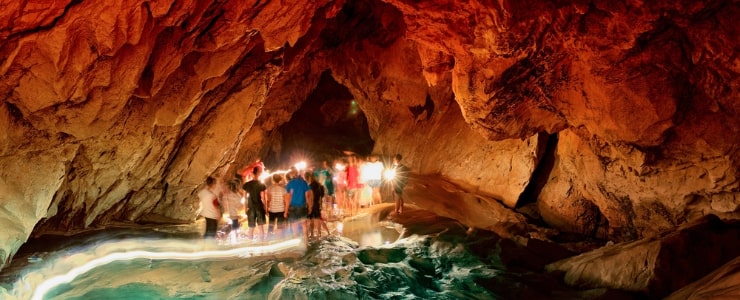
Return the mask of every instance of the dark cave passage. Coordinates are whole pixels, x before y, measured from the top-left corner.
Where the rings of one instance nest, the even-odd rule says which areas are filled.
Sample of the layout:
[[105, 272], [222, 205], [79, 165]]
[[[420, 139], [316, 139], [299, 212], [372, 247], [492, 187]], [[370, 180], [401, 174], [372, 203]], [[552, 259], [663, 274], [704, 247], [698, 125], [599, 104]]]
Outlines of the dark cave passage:
[[267, 156], [264, 161], [269, 165], [287, 166], [301, 160], [316, 164], [323, 160], [331, 160], [350, 152], [365, 156], [371, 153], [375, 142], [370, 136], [366, 117], [355, 101], [347, 88], [334, 80], [329, 71], [325, 71], [316, 87], [303, 104], [293, 115], [291, 119], [279, 128], [282, 138], [282, 152]]
[[531, 181], [526, 187], [520, 196], [517, 202], [517, 208], [530, 204], [536, 203], [537, 199], [549, 176], [555, 164], [557, 145], [559, 138], [557, 133], [547, 135], [541, 133], [540, 137], [541, 142], [546, 141], [544, 148], [539, 149], [538, 156], [542, 157], [531, 177]]

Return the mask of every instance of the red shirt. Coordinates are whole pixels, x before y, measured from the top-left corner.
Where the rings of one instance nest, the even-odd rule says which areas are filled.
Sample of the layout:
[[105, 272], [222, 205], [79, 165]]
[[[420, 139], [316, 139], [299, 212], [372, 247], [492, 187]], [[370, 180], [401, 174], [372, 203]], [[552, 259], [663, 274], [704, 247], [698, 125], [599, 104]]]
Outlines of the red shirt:
[[256, 167], [260, 167], [260, 171], [264, 171], [264, 164], [260, 161], [258, 161], [242, 169], [242, 173], [241, 174], [244, 181], [247, 181], [252, 178], [253, 173], [253, 169]]
[[347, 184], [348, 188], [352, 189], [355, 188], [359, 188], [361, 187], [358, 182], [359, 176], [359, 172], [357, 167], [355, 166], [348, 166], [347, 169]]

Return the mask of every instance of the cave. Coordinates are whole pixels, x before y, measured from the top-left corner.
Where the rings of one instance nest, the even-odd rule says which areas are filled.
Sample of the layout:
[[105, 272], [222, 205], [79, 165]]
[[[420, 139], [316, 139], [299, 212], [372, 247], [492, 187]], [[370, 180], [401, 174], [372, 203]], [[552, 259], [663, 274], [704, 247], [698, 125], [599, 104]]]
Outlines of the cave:
[[[106, 3], [72, 0], [49, 2], [9, 1], [0, 13], [0, 224], [0, 299], [107, 298], [133, 293], [140, 298], [384, 298], [691, 299], [740, 297], [737, 280], [740, 249], [740, 43], [739, 2], [733, 0], [667, 1], [459, 1], [455, 0], [259, 1], [167, 1], [125, 0]], [[220, 220], [217, 241], [203, 238], [206, 223], [200, 192], [224, 195], [222, 188], [208, 188], [209, 177], [225, 187], [239, 171], [261, 159], [267, 172], [286, 169], [302, 159], [310, 166], [348, 156], [380, 156], [385, 168], [396, 170], [390, 159], [399, 154], [408, 170], [402, 214], [394, 204], [394, 180], [383, 181], [381, 203], [338, 214], [331, 197], [325, 219], [329, 233], [321, 238], [250, 241], [244, 251], [226, 238], [229, 225]], [[51, 287], [51, 281], [81, 270], [86, 274]], [[124, 252], [144, 254], [136, 259], [106, 261]], [[179, 276], [172, 287], [161, 281], [162, 277]], [[221, 258], [191, 258], [200, 253], [214, 253]], [[352, 195], [373, 193], [363, 184]], [[157, 256], [168, 250], [178, 255]]]
[[316, 87], [296, 111], [288, 122], [276, 129], [281, 137], [279, 151], [272, 151], [264, 160], [267, 165], [279, 166], [283, 169], [298, 161], [307, 160], [317, 167], [323, 161], [331, 162], [349, 155], [356, 155], [360, 157], [366, 157], [372, 153], [374, 142], [370, 135], [366, 117], [349, 91], [332, 78], [330, 71], [325, 71], [321, 75]]

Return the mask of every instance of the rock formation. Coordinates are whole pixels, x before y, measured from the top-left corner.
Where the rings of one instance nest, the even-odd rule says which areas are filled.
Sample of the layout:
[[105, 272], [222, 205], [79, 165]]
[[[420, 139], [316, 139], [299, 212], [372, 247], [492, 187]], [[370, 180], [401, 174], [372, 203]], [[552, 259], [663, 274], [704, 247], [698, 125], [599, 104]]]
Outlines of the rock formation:
[[[546, 266], [547, 271], [559, 271], [565, 273], [564, 280], [568, 285], [584, 287], [605, 287], [642, 293], [652, 298], [662, 298], [674, 291], [700, 278], [704, 275], [732, 260], [739, 255], [740, 228], [736, 224], [729, 226], [721, 221], [715, 216], [708, 216], [690, 223], [673, 232], [632, 242], [611, 245], [593, 251], [552, 263]], [[696, 259], [683, 259], [690, 256]], [[699, 259], [701, 263], [692, 263]]]
[[[543, 221], [558, 230], [624, 242], [652, 235], [710, 213], [726, 218], [736, 217], [740, 200], [738, 192], [739, 140], [740, 24], [733, 19], [740, 13], [740, 2], [731, 0], [682, 2], [664, 1], [411, 1], [407, 0], [299, 1], [288, 6], [278, 1], [165, 1], [123, 0], [110, 3], [83, 1], [28, 2], [4, 1], [0, 15], [0, 198], [0, 223], [6, 228], [0, 236], [0, 269], [31, 234], [54, 231], [71, 233], [115, 221], [145, 221], [190, 222], [197, 216], [198, 204], [194, 195], [207, 175], [226, 176], [251, 159], [279, 154], [291, 118], [314, 92], [326, 73], [350, 95], [325, 102], [324, 113], [353, 100], [363, 114], [374, 152], [386, 155], [403, 152], [406, 164], [417, 174], [437, 174], [513, 209], [534, 203]], [[316, 121], [331, 124], [331, 112]], [[481, 201], [475, 197], [464, 197], [463, 201]]]

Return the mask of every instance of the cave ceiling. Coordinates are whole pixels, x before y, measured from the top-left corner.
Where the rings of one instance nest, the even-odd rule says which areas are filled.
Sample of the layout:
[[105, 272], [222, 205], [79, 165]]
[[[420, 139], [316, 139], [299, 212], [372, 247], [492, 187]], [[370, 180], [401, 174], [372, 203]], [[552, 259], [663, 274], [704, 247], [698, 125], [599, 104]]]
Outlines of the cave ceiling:
[[[35, 231], [74, 231], [116, 220], [136, 221], [147, 220], [193, 221], [198, 208], [193, 196], [207, 175], [228, 176], [242, 164], [257, 158], [279, 157], [296, 126], [307, 127], [304, 113], [313, 112], [327, 136], [342, 130], [358, 136], [353, 142], [336, 138], [330, 149], [362, 144], [362, 151], [388, 155], [404, 152], [406, 162], [418, 174], [438, 174], [515, 209], [520, 201], [535, 204], [545, 222], [559, 229], [627, 240], [672, 227], [705, 213], [736, 214], [740, 200], [738, 182], [740, 38], [740, 1], [415, 1], [411, 0], [307, 1], [100, 1], [0, 1], [0, 149], [0, 223], [10, 225], [1, 255], [6, 259]], [[343, 120], [348, 102], [359, 110], [358, 120]], [[531, 199], [521, 199], [526, 188], [538, 185]], [[548, 156], [548, 172], [534, 172]]]

